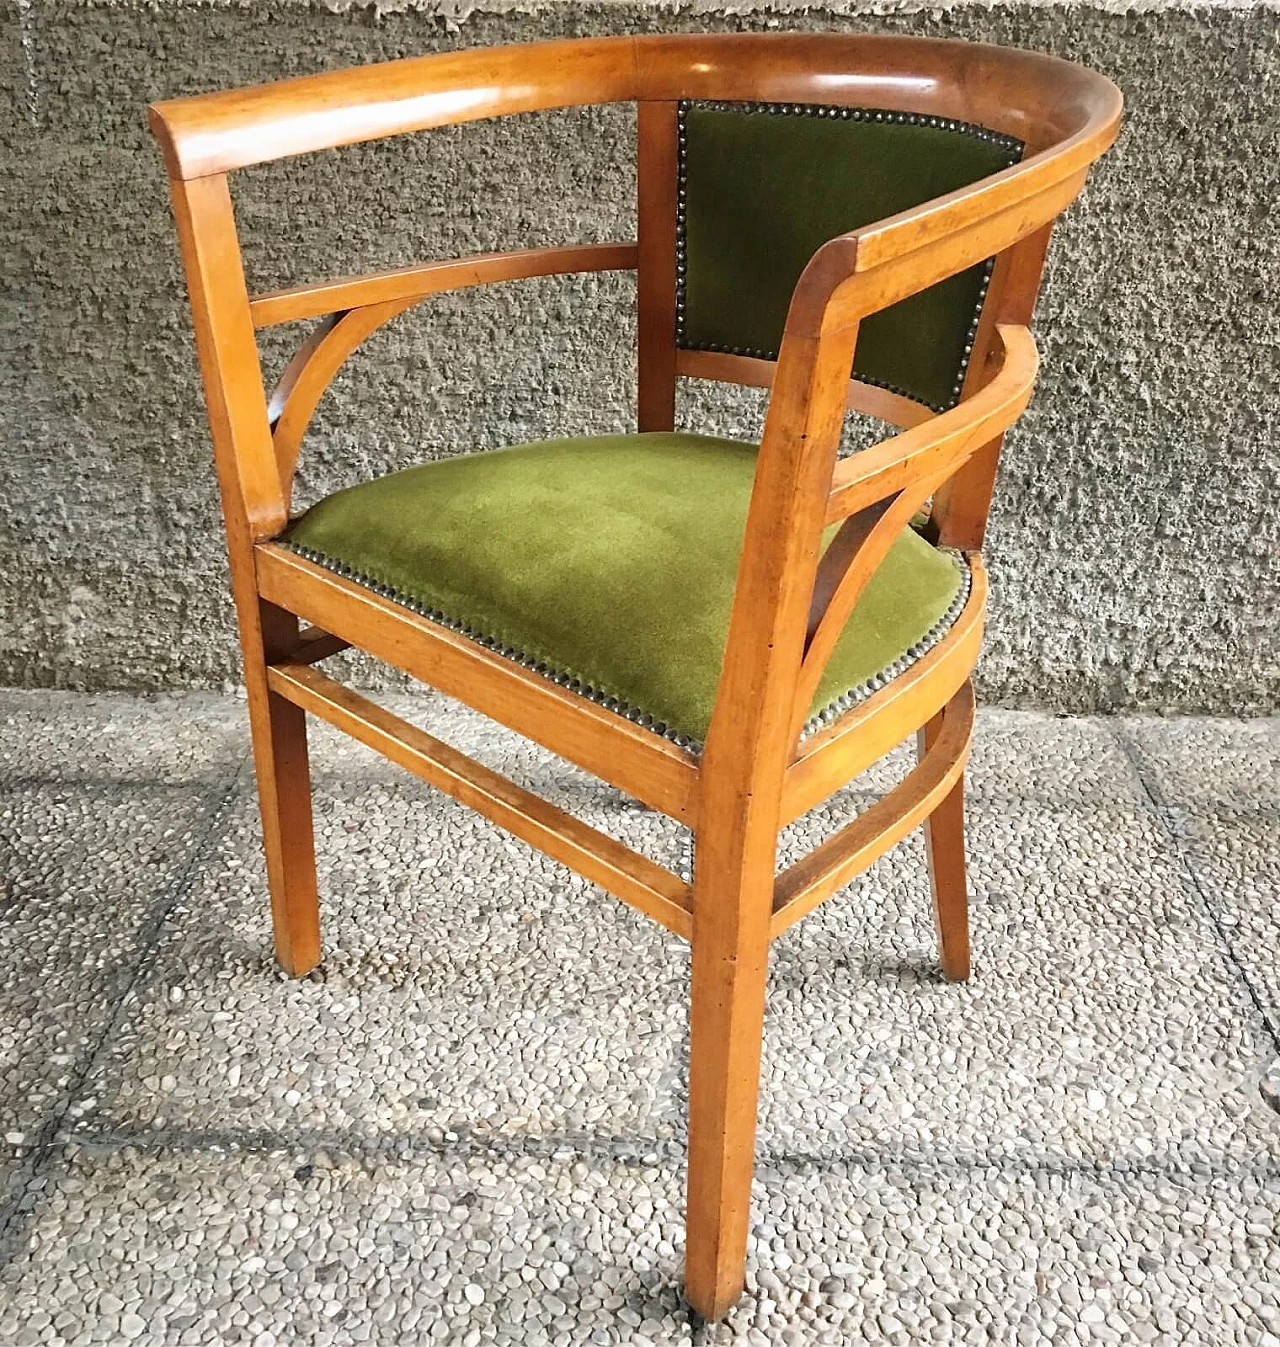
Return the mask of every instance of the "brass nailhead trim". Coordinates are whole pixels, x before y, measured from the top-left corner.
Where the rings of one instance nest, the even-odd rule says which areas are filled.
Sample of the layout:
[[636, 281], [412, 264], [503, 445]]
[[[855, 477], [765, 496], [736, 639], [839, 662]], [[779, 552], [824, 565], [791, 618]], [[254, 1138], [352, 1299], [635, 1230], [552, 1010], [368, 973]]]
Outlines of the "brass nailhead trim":
[[863, 682], [845, 691], [812, 716], [804, 725], [801, 734], [802, 740], [834, 723], [841, 715], [888, 684], [936, 646], [950, 630], [967, 604], [972, 586], [971, 570], [964, 554], [952, 548], [941, 547], [937, 549], [956, 561], [960, 574], [960, 586], [951, 603], [932, 628], [901, 656]]
[[[676, 343], [679, 348], [745, 356], [776, 361], [779, 353], [750, 347], [725, 346], [713, 343], [689, 343], [685, 338], [687, 259], [686, 218], [687, 184], [687, 112], [693, 106], [713, 111], [771, 115], [793, 115], [927, 127], [967, 135], [1002, 148], [1009, 154], [1009, 167], [1022, 155], [1024, 142], [973, 123], [922, 114], [815, 104], [682, 100], [678, 104], [678, 169], [676, 270]], [[962, 361], [952, 389], [952, 400], [947, 404], [924, 403], [939, 413], [955, 406], [960, 398], [994, 264], [993, 257], [984, 263], [980, 288], [964, 344]], [[914, 401], [923, 401], [916, 394], [900, 386], [857, 373], [858, 380]]]
[[[702, 743], [689, 736], [680, 734], [650, 714], [546, 662], [499, 641], [389, 585], [318, 550], [281, 539], [280, 545], [300, 556], [494, 652], [644, 728], [691, 752], [701, 753]], [[939, 548], [956, 561], [961, 575], [960, 587], [950, 606], [934, 626], [904, 654], [863, 682], [846, 690], [804, 723], [801, 738], [807, 738], [835, 721], [841, 714], [871, 696], [927, 653], [946, 635], [966, 605], [972, 584], [968, 562], [962, 553], [949, 548]]]

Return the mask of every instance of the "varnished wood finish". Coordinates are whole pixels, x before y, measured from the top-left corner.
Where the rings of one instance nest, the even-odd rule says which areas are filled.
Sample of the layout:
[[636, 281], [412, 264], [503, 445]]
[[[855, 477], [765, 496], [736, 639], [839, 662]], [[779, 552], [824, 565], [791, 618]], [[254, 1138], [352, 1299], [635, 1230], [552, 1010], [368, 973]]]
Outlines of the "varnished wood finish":
[[283, 373], [269, 403], [269, 415], [282, 492], [288, 502], [301, 443], [322, 396], [349, 356], [381, 326], [431, 295], [472, 286], [550, 275], [635, 268], [638, 252], [635, 244], [595, 244], [488, 254], [281, 290], [250, 300], [250, 309], [257, 328], [319, 316], [325, 320], [309, 335]]
[[[935, 924], [939, 942], [940, 960], [945, 976], [952, 981], [965, 981], [970, 975], [970, 958], [964, 824], [964, 789], [962, 773], [954, 772], [941, 782], [928, 810], [922, 814]], [[958, 733], [968, 735], [972, 722], [972, 697], [965, 708], [954, 701], [918, 731], [919, 774], [936, 757], [947, 758], [949, 738]]]
[[347, 315], [346, 311], [336, 311], [325, 315], [322, 321], [314, 326], [296, 350], [279, 377], [270, 395], [268, 403], [268, 421], [274, 435], [275, 430], [289, 400], [311, 364], [317, 350], [321, 348], [338, 323]]
[[1026, 141], [1033, 157], [1062, 154], [1084, 167], [1109, 146], [1118, 123], [1121, 101], [1116, 87], [1082, 67], [1036, 53], [954, 41], [869, 35], [783, 33], [766, 35], [704, 34], [606, 38], [470, 50], [394, 61], [155, 104], [150, 119], [174, 177], [199, 178], [285, 157], [430, 128], [520, 112], [612, 102], [671, 102], [683, 98], [808, 102], [875, 107], [970, 120]]
[[320, 661], [349, 648], [351, 644], [342, 638], [338, 638], [318, 627], [311, 626], [300, 630], [297, 644], [290, 653], [289, 658], [294, 662], [312, 664]]
[[[964, 393], [967, 398], [996, 377], [1002, 361], [1000, 333], [1004, 325], [1025, 326], [1031, 321], [1052, 229], [1051, 222], [998, 257], [988, 298], [975, 340], [973, 357], [967, 375]], [[967, 550], [982, 547], [1003, 437], [1003, 428], [965, 463], [937, 493], [930, 516], [930, 534], [935, 542]]]
[[638, 263], [637, 286], [637, 424], [640, 432], [670, 430], [674, 427], [676, 362], [675, 332], [676, 317], [677, 103], [639, 103], [637, 110], [637, 177]]
[[301, 976], [319, 964], [321, 951], [319, 909], [312, 814], [306, 719], [304, 712], [278, 695], [265, 677], [271, 659], [280, 657], [296, 640], [299, 625], [292, 614], [264, 602], [259, 606], [264, 662], [249, 669], [250, 652], [246, 649], [246, 682], [250, 692], [250, 717], [272, 913], [274, 944], [279, 964], [293, 976]]
[[480, 645], [279, 546], [267, 543], [256, 549], [257, 578], [262, 594], [319, 626], [340, 633], [349, 643], [470, 705], [665, 814], [690, 825], [696, 821], [698, 761], [692, 754]]
[[953, 626], [937, 645], [895, 679], [833, 723], [802, 741], [784, 780], [782, 819], [784, 826], [808, 812], [904, 740], [903, 725], [922, 724], [944, 706], [969, 676], [980, 652], [987, 593], [986, 574], [978, 554], [969, 557], [973, 583], [968, 603]]
[[435, 294], [499, 282], [563, 274], [635, 269], [639, 252], [635, 243], [600, 243], [481, 254], [454, 260], [428, 262], [382, 272], [353, 276], [266, 293], [251, 299], [251, 313], [258, 328], [327, 315], [356, 308], [402, 300], [419, 300]]
[[624, 38], [486, 48], [409, 58], [155, 104], [151, 109], [151, 125], [162, 146], [172, 176], [188, 180], [287, 157], [385, 137], [508, 114], [601, 103], [632, 101], [635, 97], [634, 39]]
[[272, 441], [284, 499], [289, 502], [301, 443], [324, 393], [351, 353], [377, 329], [419, 301], [415, 297], [391, 300], [361, 307], [336, 315], [333, 322], [324, 324], [302, 346], [283, 374], [272, 399]]
[[832, 585], [830, 596], [815, 624], [812, 605], [809, 616], [811, 632], [807, 639], [794, 694], [792, 717], [793, 741], [798, 738], [807, 719], [828, 661], [866, 585], [913, 517], [943, 479], [938, 473], [896, 494], [884, 509], [874, 506], [847, 520], [845, 525], [854, 527], [852, 554], [839, 577]]
[[826, 497], [834, 465], [855, 333], [844, 344], [792, 338], [784, 337], [752, 493], [721, 681], [702, 762], [699, 819], [695, 850], [687, 1213], [686, 1295], [708, 1319], [722, 1316], [742, 1291], [749, 1212], [767, 959], [784, 774], [795, 743], [791, 722], [795, 685], [821, 543]]
[[242, 654], [271, 901], [276, 958], [286, 971], [298, 977], [313, 969], [320, 959], [319, 917], [305, 715], [268, 690], [266, 665], [298, 644], [297, 616], [262, 599], [255, 583], [251, 558], [255, 539], [278, 531], [284, 523], [284, 505], [271, 448], [264, 392], [226, 178], [214, 177], [190, 183], [172, 182], [172, 196], [194, 317], [196, 344], [202, 372], [223, 509]]
[[218, 175], [189, 182], [171, 181], [171, 193], [186, 275], [232, 565], [232, 582], [243, 631], [246, 604], [256, 600], [251, 576], [245, 576], [243, 565], [252, 542], [277, 535], [286, 523], [287, 512], [277, 472], [259, 360], [227, 178]]
[[[967, 681], [940, 715], [930, 722], [928, 746], [922, 745], [919, 766], [898, 786], [813, 851], [779, 875], [776, 881], [771, 932], [775, 937], [854, 878], [931, 815], [958, 800], [973, 727], [974, 705], [971, 685]], [[948, 847], [946, 878], [951, 881], [959, 869], [960, 889], [944, 884], [944, 901], [939, 907], [939, 929], [951, 937], [943, 946], [948, 975], [960, 979], [968, 975], [967, 924], [963, 941], [964, 971], [960, 971], [957, 925], [965, 923], [963, 837], [957, 855], [954, 836], [948, 833], [943, 844]]]
[[[675, 372], [680, 375], [756, 387], [771, 388], [776, 372], [776, 362], [761, 358], [724, 353], [680, 349], [675, 352]], [[932, 419], [936, 414], [931, 408], [906, 397], [856, 379], [849, 380], [845, 404], [848, 409], [903, 427], [913, 426]]]
[[[625, 36], [427, 56], [154, 105], [150, 119], [166, 154], [209, 411], [244, 658], [278, 960], [295, 975], [315, 966], [319, 941], [304, 714], [323, 717], [587, 876], [693, 942], [686, 1295], [706, 1318], [722, 1315], [742, 1290], [769, 941], [925, 821], [943, 965], [949, 977], [968, 975], [962, 784], [974, 713], [969, 677], [979, 653], [987, 592], [980, 547], [1002, 436], [1029, 398], [1037, 364], [1029, 324], [1051, 226], [1117, 133], [1121, 96], [1108, 81], [1075, 65], [1030, 53], [933, 39], [824, 34]], [[297, 453], [319, 398], [351, 351], [382, 323], [432, 293], [519, 276], [635, 266], [638, 297], [638, 422], [641, 430], [671, 428], [677, 374], [770, 387], [719, 689], [703, 754], [691, 754], [471, 641], [297, 556], [275, 541], [285, 526]], [[638, 243], [582, 245], [443, 261], [248, 296], [225, 173], [248, 165], [430, 127], [556, 107], [630, 101], [638, 103]], [[831, 240], [814, 254], [794, 291], [777, 362], [675, 350], [676, 108], [680, 98], [806, 102], [881, 108], [971, 121], [1025, 141], [1023, 161], [962, 190]], [[457, 697], [694, 829], [696, 852], [691, 886], [318, 673], [314, 663], [349, 646], [362, 649]], [[862, 588], [909, 515], [932, 495], [931, 536], [967, 552], [973, 586], [962, 614], [936, 646], [873, 695], [809, 738], [799, 734], [827, 658]], [[959, 406], [942, 415], [848, 378], [861, 319], [994, 255], [997, 259]], [[917, 731], [921, 763], [895, 791], [780, 876], [775, 876], [778, 831]], [[267, 404], [255, 343], [255, 327], [320, 318]], [[837, 444], [846, 407], [904, 426], [902, 433], [838, 463]], [[841, 526], [824, 556], [825, 531]]]
[[1032, 392], [1039, 365], [1035, 342], [1026, 326], [1001, 325], [996, 334], [999, 350], [988, 369], [988, 381], [956, 407], [837, 464], [828, 501], [827, 522], [834, 523], [920, 481], [943, 472], [949, 481], [978, 449], [1003, 433], [1025, 409]]
[[272, 691], [322, 718], [595, 883], [682, 937], [690, 936], [690, 887], [665, 869], [461, 753], [306, 664], [284, 663], [272, 666], [268, 675]]

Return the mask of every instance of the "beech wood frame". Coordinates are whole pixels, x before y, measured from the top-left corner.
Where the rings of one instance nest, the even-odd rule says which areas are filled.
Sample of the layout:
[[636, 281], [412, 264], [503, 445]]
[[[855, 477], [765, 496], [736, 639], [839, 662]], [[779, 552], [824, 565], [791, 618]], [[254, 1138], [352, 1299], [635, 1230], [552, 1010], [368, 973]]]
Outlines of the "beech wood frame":
[[[164, 149], [195, 325], [226, 525], [260, 795], [277, 958], [295, 976], [319, 962], [320, 938], [305, 722], [308, 711], [351, 734], [693, 942], [686, 1297], [709, 1320], [722, 1316], [743, 1289], [768, 943], [921, 823], [925, 823], [943, 970], [954, 979], [969, 975], [961, 786], [974, 713], [970, 674], [979, 653], [987, 588], [980, 553], [1002, 435], [1028, 403], [1038, 364], [1029, 324], [1052, 223], [1117, 134], [1122, 99], [1111, 82], [1079, 66], [1016, 50], [918, 38], [780, 34], [624, 37], [505, 47], [415, 58], [153, 105], [150, 122]], [[719, 692], [705, 748], [698, 756], [273, 543], [286, 525], [299, 446], [318, 400], [345, 359], [379, 325], [437, 292], [520, 277], [624, 268], [638, 271], [638, 428], [671, 430], [677, 375], [771, 386]], [[251, 296], [246, 288], [227, 175], [250, 164], [484, 117], [609, 101], [638, 104], [638, 240], [474, 256]], [[675, 349], [677, 107], [681, 98], [846, 104], [958, 118], [1018, 137], [1028, 146], [1023, 162], [950, 195], [830, 241], [815, 254], [795, 289], [777, 362]], [[693, 829], [697, 846], [692, 885], [321, 674], [318, 661], [355, 645], [476, 708]], [[973, 585], [965, 608], [943, 640], [901, 675], [815, 735], [799, 738], [824, 664], [865, 583], [909, 518], [931, 498], [930, 537], [968, 553]], [[992, 256], [997, 258], [960, 404], [943, 414], [849, 378], [860, 318]], [[912, 733], [919, 734], [919, 765], [890, 794], [788, 870], [775, 874], [777, 833]], [[263, 386], [254, 329], [320, 318], [269, 399]], [[836, 447], [846, 406], [903, 426], [901, 434], [839, 462]], [[824, 555], [820, 540], [830, 524], [840, 529]]]

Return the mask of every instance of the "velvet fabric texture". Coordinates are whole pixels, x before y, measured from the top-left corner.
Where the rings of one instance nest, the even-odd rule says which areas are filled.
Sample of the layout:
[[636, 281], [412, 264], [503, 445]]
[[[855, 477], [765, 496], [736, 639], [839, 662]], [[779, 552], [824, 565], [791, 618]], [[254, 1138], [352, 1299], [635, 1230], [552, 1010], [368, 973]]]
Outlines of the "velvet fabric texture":
[[[368, 584], [378, 585], [576, 679], [595, 692], [647, 713], [669, 730], [701, 743], [706, 737], [719, 680], [758, 447], [747, 443], [681, 433], [647, 433], [546, 441], [428, 463], [339, 491], [318, 503], [292, 524], [282, 541]], [[907, 529], [866, 588], [839, 642], [815, 701], [815, 710], [900, 657], [942, 617], [961, 586], [958, 564]]]
[[[725, 350], [776, 358], [793, 289], [811, 255], [827, 240], [970, 184], [1011, 165], [1021, 157], [1021, 145], [1006, 137], [937, 125], [879, 122], [871, 111], [860, 121], [827, 114], [834, 110], [760, 104], [719, 105], [684, 103], [682, 163], [683, 305], [678, 342], [688, 348]], [[853, 367], [858, 376], [939, 409], [954, 405], [983, 291], [985, 265], [980, 265], [865, 319], [861, 327]]]

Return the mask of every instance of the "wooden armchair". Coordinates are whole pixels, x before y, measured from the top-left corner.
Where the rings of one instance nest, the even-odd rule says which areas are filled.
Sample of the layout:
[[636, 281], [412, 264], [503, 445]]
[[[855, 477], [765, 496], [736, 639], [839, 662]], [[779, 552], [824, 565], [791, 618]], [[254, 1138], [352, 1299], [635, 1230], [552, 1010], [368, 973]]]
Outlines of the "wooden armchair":
[[[167, 157], [223, 500], [259, 787], [277, 958], [295, 976], [318, 963], [320, 942], [305, 723], [309, 711], [359, 739], [693, 942], [686, 1295], [706, 1318], [721, 1316], [742, 1290], [769, 942], [925, 822], [942, 967], [951, 979], [969, 975], [962, 793], [986, 594], [981, 547], [1002, 436], [1029, 400], [1038, 358], [1028, 327], [1051, 226], [1117, 133], [1122, 98], [1106, 78], [1056, 59], [993, 47], [898, 37], [768, 35], [610, 38], [429, 56], [154, 105], [150, 119]], [[638, 240], [473, 256], [251, 296], [247, 291], [226, 175], [249, 164], [473, 119], [577, 104], [638, 104]], [[339, 492], [291, 521], [291, 486], [300, 444], [319, 398], [347, 356], [380, 325], [437, 292], [532, 275], [631, 268], [638, 272], [638, 433], [553, 441], [426, 464]], [[345, 646], [356, 646], [484, 712], [692, 829], [697, 846], [692, 884], [393, 716], [315, 667]], [[777, 834], [915, 731], [920, 762], [898, 787], [803, 859], [775, 874]], [[772, 387], [760, 446], [674, 431], [677, 375]], [[254, 329], [319, 319], [269, 398], [264, 391]], [[836, 452], [846, 407], [887, 419], [902, 432], [849, 458]]]

